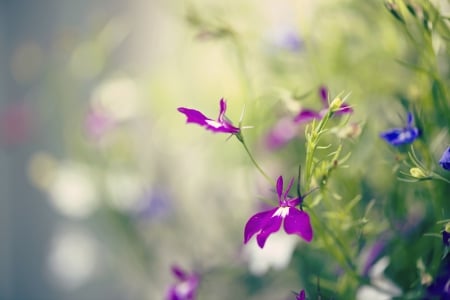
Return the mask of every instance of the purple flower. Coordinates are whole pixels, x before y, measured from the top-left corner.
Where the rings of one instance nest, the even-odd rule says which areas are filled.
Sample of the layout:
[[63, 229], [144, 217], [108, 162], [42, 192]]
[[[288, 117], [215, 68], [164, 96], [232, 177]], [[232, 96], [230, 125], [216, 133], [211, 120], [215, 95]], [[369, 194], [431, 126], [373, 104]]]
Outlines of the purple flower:
[[177, 278], [178, 282], [170, 286], [170, 287], [166, 295], [166, 300], [195, 300], [197, 291], [200, 281], [200, 276], [195, 273], [190, 274], [186, 272], [177, 266], [172, 266], [171, 270], [174, 276]]
[[306, 295], [304, 290], [302, 290], [297, 294], [296, 295], [296, 300], [306, 300]]
[[415, 139], [419, 137], [420, 133], [418, 128], [413, 127], [413, 123], [414, 119], [412, 113], [408, 112], [407, 119], [407, 126], [403, 128], [396, 128], [388, 130], [380, 134], [380, 135], [385, 141], [394, 146], [398, 146], [412, 143]]
[[[322, 86], [319, 89], [319, 94], [322, 102], [323, 108], [318, 111], [310, 109], [302, 109], [294, 119], [294, 123], [306, 123], [311, 121], [315, 119], [321, 120], [326, 114], [329, 108], [328, 97], [328, 91], [326, 87]], [[340, 106], [339, 110], [335, 111], [334, 114], [339, 115], [347, 114], [353, 112], [353, 109], [345, 102]]]
[[442, 155], [441, 159], [439, 161], [439, 165], [440, 163], [441, 167], [448, 171], [450, 171], [450, 147], [448, 147], [444, 152]]
[[210, 130], [214, 132], [218, 132], [236, 134], [240, 132], [240, 129], [232, 125], [232, 123], [226, 118], [225, 114], [227, 106], [226, 105], [226, 101], [222, 98], [220, 101], [220, 110], [219, 115], [217, 121], [211, 119], [202, 114], [200, 111], [183, 107], [179, 107], [178, 111], [186, 115], [187, 119], [187, 123], [194, 123], [204, 127], [208, 130]]
[[442, 232], [442, 236], [443, 244], [446, 246], [450, 246], [450, 232], [448, 232], [445, 230], [443, 231]]
[[284, 229], [287, 234], [296, 234], [309, 243], [313, 237], [313, 232], [310, 221], [309, 215], [301, 209], [295, 207], [303, 202], [303, 197], [294, 198], [290, 198], [288, 194], [293, 184], [293, 178], [290, 182], [284, 194], [283, 191], [283, 179], [281, 175], [277, 181], [276, 190], [277, 190], [279, 205], [272, 209], [255, 214], [250, 218], [245, 226], [244, 233], [244, 243], [247, 243], [257, 232], [257, 242], [260, 248], [263, 248], [269, 235], [279, 230], [284, 219]]
[[[310, 109], [303, 109], [293, 118], [295, 119], [285, 117], [279, 120], [266, 137], [265, 143], [268, 148], [272, 150], [282, 147], [295, 137], [298, 131], [297, 129], [299, 124], [307, 123], [315, 119], [319, 120], [323, 118], [329, 109], [328, 98], [328, 91], [326, 87], [322, 86], [319, 89], [319, 95], [324, 107], [318, 111]], [[339, 115], [347, 114], [353, 112], [353, 110], [347, 103], [342, 103], [339, 110], [335, 111], [334, 114]]]
[[98, 140], [115, 127], [115, 121], [109, 114], [102, 110], [98, 108], [91, 108], [88, 112], [85, 118], [85, 126], [87, 134], [94, 140]]

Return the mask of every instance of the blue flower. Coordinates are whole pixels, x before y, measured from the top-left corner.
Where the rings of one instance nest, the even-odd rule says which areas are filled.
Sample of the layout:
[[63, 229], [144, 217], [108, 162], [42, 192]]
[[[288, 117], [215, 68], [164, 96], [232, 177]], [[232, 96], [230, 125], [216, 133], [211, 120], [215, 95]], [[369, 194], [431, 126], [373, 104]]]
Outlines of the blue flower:
[[419, 137], [420, 133], [419, 129], [413, 126], [414, 119], [412, 113], [408, 112], [407, 119], [407, 123], [406, 127], [402, 128], [397, 128], [391, 129], [381, 133], [380, 137], [390, 144], [394, 146], [398, 146], [412, 143], [416, 139]]
[[450, 147], [448, 147], [444, 152], [442, 155], [441, 159], [439, 160], [439, 164], [440, 164], [442, 168], [448, 171], [450, 171]]

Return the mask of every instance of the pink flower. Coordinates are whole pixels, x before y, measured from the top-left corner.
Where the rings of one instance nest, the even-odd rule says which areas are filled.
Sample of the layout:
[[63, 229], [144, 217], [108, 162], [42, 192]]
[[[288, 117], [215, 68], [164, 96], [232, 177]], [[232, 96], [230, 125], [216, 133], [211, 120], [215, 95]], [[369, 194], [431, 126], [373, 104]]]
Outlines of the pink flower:
[[306, 295], [304, 290], [302, 290], [297, 294], [296, 295], [296, 300], [306, 300]]
[[200, 281], [200, 276], [195, 273], [190, 274], [186, 272], [177, 266], [172, 266], [171, 271], [178, 281], [175, 284], [171, 285], [167, 292], [166, 296], [166, 300], [195, 300]]
[[240, 133], [240, 129], [236, 127], [226, 118], [225, 114], [227, 106], [226, 105], [226, 101], [222, 98], [220, 101], [220, 110], [219, 115], [216, 121], [211, 119], [207, 117], [202, 113], [200, 111], [183, 107], [179, 107], [178, 111], [186, 115], [187, 119], [187, 123], [194, 123], [206, 128], [206, 129], [214, 132], [218, 132], [236, 134]]
[[[328, 91], [326, 87], [322, 86], [319, 89], [319, 94], [322, 102], [323, 108], [320, 110], [302, 109], [294, 119], [294, 122], [298, 124], [302, 123], [306, 123], [311, 121], [314, 119], [319, 119], [319, 120], [323, 118], [327, 112], [329, 108], [328, 99]], [[348, 104], [342, 103], [339, 110], [334, 112], [335, 115], [341, 115], [351, 113], [354, 111]]]
[[266, 241], [270, 234], [279, 231], [284, 220], [284, 229], [287, 234], [296, 234], [309, 243], [313, 237], [313, 232], [310, 221], [309, 215], [301, 209], [296, 208], [296, 206], [301, 204], [304, 197], [290, 198], [288, 194], [293, 184], [293, 178], [290, 182], [285, 192], [283, 194], [283, 179], [281, 175], [277, 181], [276, 187], [278, 196], [279, 206], [272, 209], [255, 214], [250, 218], [245, 226], [244, 233], [244, 243], [247, 243], [253, 235], [257, 234], [257, 242], [260, 248], [264, 247]]
[[[319, 89], [319, 95], [322, 102], [323, 108], [319, 110], [307, 109], [309, 108], [303, 109], [292, 119], [292, 117], [285, 117], [279, 120], [268, 134], [265, 141], [267, 147], [272, 150], [280, 148], [287, 144], [290, 141], [297, 135], [299, 124], [302, 124], [310, 122], [315, 119], [320, 120], [325, 116], [329, 109], [328, 98], [328, 91], [326, 87], [322, 86]], [[345, 102], [340, 105], [338, 110], [334, 111], [334, 115], [340, 115], [352, 113], [353, 109]]]

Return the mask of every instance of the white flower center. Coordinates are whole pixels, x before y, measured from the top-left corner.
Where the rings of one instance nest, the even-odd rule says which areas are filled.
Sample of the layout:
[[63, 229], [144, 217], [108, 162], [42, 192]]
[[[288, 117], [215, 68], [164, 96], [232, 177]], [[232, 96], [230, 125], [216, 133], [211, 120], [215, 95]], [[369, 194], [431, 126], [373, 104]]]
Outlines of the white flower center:
[[189, 282], [185, 281], [176, 285], [175, 289], [176, 295], [184, 299], [188, 295], [191, 290], [191, 286]]
[[222, 126], [222, 124], [216, 121], [212, 120], [206, 120], [205, 122], [210, 126], [216, 128], [218, 128]]
[[279, 207], [272, 216], [272, 217], [276, 217], [281, 216], [283, 218], [285, 218], [289, 213], [289, 207]]

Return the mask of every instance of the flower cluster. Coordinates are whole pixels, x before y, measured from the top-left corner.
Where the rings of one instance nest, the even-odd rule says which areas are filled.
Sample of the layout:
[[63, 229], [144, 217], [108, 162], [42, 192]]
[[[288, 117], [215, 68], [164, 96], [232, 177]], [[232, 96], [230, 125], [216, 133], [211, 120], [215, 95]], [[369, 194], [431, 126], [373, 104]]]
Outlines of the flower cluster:
[[[270, 235], [279, 231], [282, 225], [286, 234], [291, 235], [296, 235], [308, 243], [312, 241], [314, 235], [310, 216], [304, 209], [304, 200], [307, 195], [300, 195], [300, 171], [296, 197], [290, 194], [294, 181], [293, 177], [284, 189], [283, 175], [278, 177], [275, 185], [277, 197], [277, 206], [255, 214], [249, 218], [245, 225], [243, 243], [247, 244], [256, 234], [256, 241], [259, 248], [263, 249]], [[307, 137], [308, 143], [312, 144], [307, 147], [307, 159], [306, 164], [310, 167], [314, 165], [310, 154], [317, 149], [318, 138], [323, 132], [325, 124], [333, 114], [339, 115], [352, 113], [353, 109], [349, 105], [339, 98], [335, 99], [328, 105], [328, 91], [324, 86], [318, 90], [324, 107], [320, 110], [302, 109], [289, 124], [288, 129], [292, 128], [292, 124], [299, 124], [308, 122], [312, 120], [320, 120]], [[215, 133], [227, 133], [236, 136], [243, 145], [258, 170], [269, 180], [270, 179], [256, 162], [250, 152], [243, 138], [240, 123], [238, 128], [225, 116], [227, 106], [223, 97], [219, 103], [220, 108], [217, 120], [210, 119], [198, 110], [182, 107], [177, 109], [187, 117], [187, 123], [193, 123]], [[406, 127], [390, 129], [381, 133], [380, 137], [393, 146], [400, 146], [413, 143], [420, 135], [420, 131], [414, 124], [414, 118], [412, 113], [408, 111]], [[173, 272], [180, 282], [170, 288], [168, 295], [168, 300], [189, 299], [194, 299], [199, 282], [199, 275], [188, 275], [178, 268], [174, 268]], [[410, 168], [411, 177], [423, 179], [432, 179], [434, 177], [425, 175], [424, 168], [414, 153], [413, 157], [415, 162], [419, 167]], [[279, 146], [285, 143], [295, 135], [289, 133], [283, 137], [278, 136], [272, 131], [270, 140]], [[450, 170], [450, 146], [443, 154], [438, 163], [446, 170]], [[442, 237], [444, 245], [449, 246], [450, 234], [447, 230], [443, 230]], [[364, 294], [373, 292], [364, 285], [358, 293], [358, 299], [362, 299]], [[401, 295], [401, 290], [389, 282], [392, 288], [390, 294]], [[296, 296], [296, 300], [306, 300], [306, 294], [302, 289]], [[333, 155], [334, 166], [338, 163], [340, 148]], [[366, 274], [368, 268], [372, 267], [375, 257], [371, 257], [372, 261], [364, 269]], [[311, 181], [312, 169], [307, 169], [306, 173]], [[386, 259], [383, 265], [383, 270], [389, 264]], [[317, 140], [310, 140], [314, 136]], [[286, 123], [286, 118], [281, 120]]]

